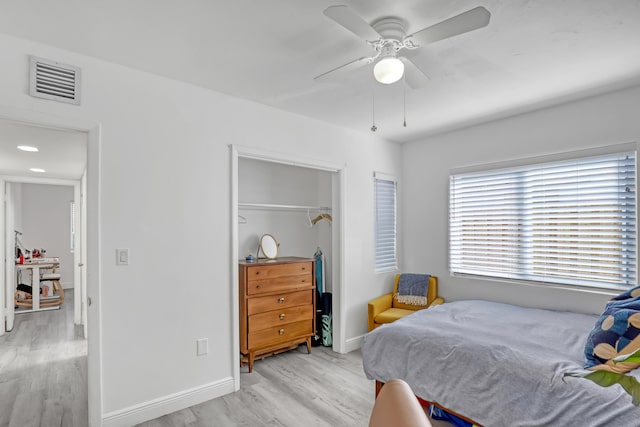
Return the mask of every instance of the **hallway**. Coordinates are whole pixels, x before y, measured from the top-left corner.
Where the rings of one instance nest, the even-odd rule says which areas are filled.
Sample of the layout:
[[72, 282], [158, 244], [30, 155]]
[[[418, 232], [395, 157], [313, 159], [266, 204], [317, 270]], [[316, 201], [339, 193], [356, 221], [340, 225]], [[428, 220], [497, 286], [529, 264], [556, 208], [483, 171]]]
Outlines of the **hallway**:
[[60, 309], [34, 313], [16, 314], [14, 329], [0, 338], [0, 427], [32, 427], [45, 426], [84, 427], [88, 425], [87, 404], [87, 342], [83, 337], [83, 327], [73, 325], [73, 289], [65, 290], [65, 300]]

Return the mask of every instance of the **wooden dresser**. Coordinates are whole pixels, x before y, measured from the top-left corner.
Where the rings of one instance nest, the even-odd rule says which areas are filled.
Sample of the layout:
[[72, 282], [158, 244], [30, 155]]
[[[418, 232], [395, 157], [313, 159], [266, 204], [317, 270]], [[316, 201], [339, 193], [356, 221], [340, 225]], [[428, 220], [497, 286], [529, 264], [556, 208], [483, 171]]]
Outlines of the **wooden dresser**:
[[306, 343], [308, 352], [311, 352], [311, 339], [315, 334], [315, 296], [315, 259], [294, 257], [283, 257], [275, 260], [261, 259], [251, 263], [240, 261], [239, 266], [239, 279], [240, 351], [248, 362], [249, 372], [252, 372], [253, 363], [256, 357], [283, 351], [302, 343]]

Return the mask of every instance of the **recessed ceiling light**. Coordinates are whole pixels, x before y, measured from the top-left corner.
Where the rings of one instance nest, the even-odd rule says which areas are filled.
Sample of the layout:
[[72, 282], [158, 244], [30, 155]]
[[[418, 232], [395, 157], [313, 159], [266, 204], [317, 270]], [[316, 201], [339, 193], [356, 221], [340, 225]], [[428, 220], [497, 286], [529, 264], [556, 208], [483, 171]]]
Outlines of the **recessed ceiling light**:
[[16, 147], [20, 150], [30, 152], [38, 152], [39, 150], [37, 147], [25, 145], [20, 145]]
[[38, 173], [45, 173], [46, 171], [45, 169], [39, 168], [30, 168], [30, 171]]

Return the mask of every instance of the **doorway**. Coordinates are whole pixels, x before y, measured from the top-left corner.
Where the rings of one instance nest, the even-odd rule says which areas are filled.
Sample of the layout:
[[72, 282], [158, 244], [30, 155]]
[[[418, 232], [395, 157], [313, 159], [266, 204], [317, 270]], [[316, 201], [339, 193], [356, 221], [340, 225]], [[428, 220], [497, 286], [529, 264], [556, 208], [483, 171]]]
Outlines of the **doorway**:
[[[85, 340], [86, 356], [81, 360], [72, 360], [75, 364], [84, 363], [86, 367], [81, 381], [73, 384], [83, 384], [86, 402], [82, 418], [84, 423], [93, 426], [100, 425], [102, 415], [100, 378], [99, 309], [99, 279], [98, 275], [99, 243], [98, 239], [99, 161], [100, 126], [93, 123], [81, 123], [76, 120], [47, 116], [41, 113], [5, 108], [0, 108], [0, 125], [9, 125], [52, 134], [81, 135], [84, 146], [81, 174], [72, 177], [55, 175], [51, 178], [40, 178], [29, 172], [21, 172], [0, 161], [0, 188], [4, 191], [5, 187], [19, 183], [72, 186], [73, 190], [73, 203], [76, 217], [74, 235], [69, 234], [69, 245], [74, 247], [73, 274], [73, 284], [80, 284], [63, 303], [72, 322], [72, 330], [80, 329], [78, 335]], [[15, 307], [13, 292], [6, 292], [5, 282], [13, 284], [16, 275], [11, 275], [5, 263], [0, 263], [0, 277], [4, 286], [0, 298], [0, 318], [4, 324]], [[6, 209], [0, 209], [0, 223], [2, 227], [0, 251], [1, 259], [14, 260], [14, 229], [7, 233], [5, 229]], [[59, 414], [60, 408], [55, 398], [42, 403], [43, 414], [56, 414], [53, 419], [69, 416]], [[54, 365], [60, 354], [49, 354], [42, 352], [38, 366]], [[8, 143], [6, 138], [0, 138], [0, 153], [16, 150], [15, 140]], [[40, 322], [47, 323], [41, 315], [50, 314], [35, 312], [18, 316], [33, 316], [32, 327]], [[64, 153], [64, 145], [59, 145], [57, 141], [49, 140], [48, 147]], [[49, 327], [48, 341], [41, 350], [51, 343], [52, 334], [58, 334], [58, 329]], [[62, 168], [71, 166], [64, 159], [59, 162]], [[19, 401], [13, 404], [13, 409], [19, 408], [23, 405]], [[94, 303], [91, 307], [86, 303], [92, 299]], [[67, 353], [67, 359], [76, 359]], [[0, 136], [6, 136], [6, 132], [1, 132]], [[65, 374], [74, 375], [72, 370]], [[38, 347], [37, 340], [32, 345]], [[22, 367], [23, 372], [30, 369]], [[61, 374], [57, 379], [64, 378]], [[78, 327], [73, 324], [83, 325]]]
[[[5, 179], [5, 221], [4, 225], [5, 247], [5, 279], [6, 293], [5, 334], [13, 329], [15, 315], [39, 311], [58, 309], [65, 301], [65, 290], [67, 294], [66, 304], [71, 305], [74, 325], [85, 325], [83, 312], [87, 309], [82, 303], [82, 296], [86, 291], [83, 272], [82, 219], [84, 215], [83, 203], [80, 189], [81, 181], [41, 179], [36, 181], [18, 177]], [[37, 306], [21, 300], [16, 309], [8, 303], [14, 298], [14, 288], [17, 283], [30, 287], [32, 282], [33, 265], [38, 265], [38, 272], [49, 278], [56, 277], [55, 281], [42, 283], [43, 299], [39, 298]], [[82, 336], [86, 339], [87, 331], [85, 326], [82, 331]], [[15, 265], [22, 260], [22, 265]]]

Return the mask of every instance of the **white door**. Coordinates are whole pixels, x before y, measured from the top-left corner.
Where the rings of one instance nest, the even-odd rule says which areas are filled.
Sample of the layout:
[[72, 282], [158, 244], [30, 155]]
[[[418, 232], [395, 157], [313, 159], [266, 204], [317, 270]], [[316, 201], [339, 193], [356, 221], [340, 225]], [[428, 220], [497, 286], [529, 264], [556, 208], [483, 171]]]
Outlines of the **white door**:
[[5, 330], [9, 331], [13, 330], [15, 313], [14, 310], [15, 274], [15, 246], [16, 240], [15, 205], [15, 186], [3, 180], [0, 183], [4, 192], [4, 227], [2, 227], [4, 232], [4, 286]]
[[74, 186], [74, 196], [70, 212], [70, 216], [71, 222], [70, 226], [73, 242], [73, 261], [74, 283], [74, 324], [78, 325], [82, 324], [82, 264], [82, 250], [81, 246], [79, 213], [81, 204], [81, 186], [79, 181]]
[[81, 272], [80, 276], [81, 288], [81, 301], [82, 323], [84, 327], [84, 335], [85, 339], [88, 339], [88, 324], [87, 301], [87, 226], [87, 204], [86, 200], [87, 182], [87, 174], [85, 169], [80, 186], [80, 201], [79, 206], [80, 216], [80, 242], [79, 246], [80, 252], [80, 267]]
[[[4, 255], [6, 248], [6, 243], [1, 245], [0, 246], [0, 265], [0, 316], [0, 336], [4, 335], [6, 326], [5, 314], [6, 286], [6, 281], [5, 270], [7, 259]], [[2, 202], [0, 206], [0, 242], [6, 242], [5, 235], [5, 225], [6, 197], [4, 180], [0, 180], [0, 197]]]

